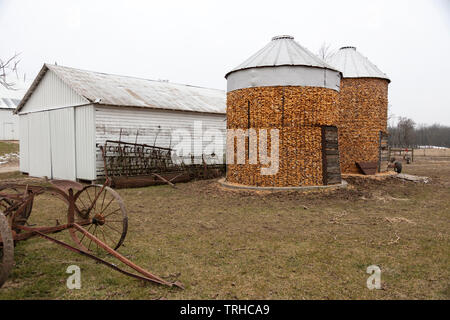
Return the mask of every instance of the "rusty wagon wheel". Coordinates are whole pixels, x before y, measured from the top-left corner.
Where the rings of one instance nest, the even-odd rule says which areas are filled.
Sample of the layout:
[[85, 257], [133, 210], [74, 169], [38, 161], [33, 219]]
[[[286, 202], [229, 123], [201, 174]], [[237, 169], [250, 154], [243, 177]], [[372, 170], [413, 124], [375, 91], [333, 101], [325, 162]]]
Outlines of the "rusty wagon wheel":
[[0, 239], [1, 237], [0, 246], [0, 288], [7, 279], [10, 271], [14, 264], [14, 245], [12, 233], [11, 229], [7, 220], [4, 214], [0, 210]]
[[[118, 193], [111, 188], [106, 186], [102, 189], [102, 185], [89, 185], [78, 192], [75, 196], [75, 213], [74, 222], [81, 221], [88, 219], [91, 220], [91, 224], [82, 226], [88, 231], [116, 251], [122, 245], [127, 233], [128, 225], [128, 219], [124, 203]], [[81, 249], [86, 250], [99, 249], [96, 243], [87, 238], [80, 232], [74, 229], [70, 229], [73, 240], [78, 244]]]
[[[8, 185], [0, 186], [0, 211], [3, 211], [4, 216], [9, 216], [15, 213], [18, 209], [21, 203], [23, 198], [26, 197], [26, 185], [20, 185], [12, 184]], [[28, 219], [31, 213], [33, 206], [33, 201], [29, 201], [27, 205], [16, 215], [14, 217], [13, 225], [24, 225]], [[20, 233], [21, 231], [20, 229], [16, 229], [15, 232]], [[2, 196], [7, 195], [9, 196]]]

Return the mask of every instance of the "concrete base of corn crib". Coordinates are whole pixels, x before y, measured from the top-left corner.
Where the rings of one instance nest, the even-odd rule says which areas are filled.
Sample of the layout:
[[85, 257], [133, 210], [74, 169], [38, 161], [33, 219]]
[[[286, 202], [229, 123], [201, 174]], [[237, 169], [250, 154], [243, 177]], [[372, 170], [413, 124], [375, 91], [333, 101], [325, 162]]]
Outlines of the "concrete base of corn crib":
[[343, 178], [349, 178], [353, 177], [365, 179], [380, 180], [399, 175], [396, 172], [392, 171], [387, 171], [385, 172], [377, 173], [374, 175], [355, 174], [346, 174], [342, 173], [341, 176]]
[[219, 180], [218, 179], [218, 183], [227, 188], [239, 190], [246, 190], [269, 191], [295, 191], [321, 189], [331, 189], [346, 188], [349, 184], [343, 179], [340, 184], [329, 185], [311, 186], [286, 187], [261, 187], [244, 185], [233, 183], [228, 182], [223, 178]]

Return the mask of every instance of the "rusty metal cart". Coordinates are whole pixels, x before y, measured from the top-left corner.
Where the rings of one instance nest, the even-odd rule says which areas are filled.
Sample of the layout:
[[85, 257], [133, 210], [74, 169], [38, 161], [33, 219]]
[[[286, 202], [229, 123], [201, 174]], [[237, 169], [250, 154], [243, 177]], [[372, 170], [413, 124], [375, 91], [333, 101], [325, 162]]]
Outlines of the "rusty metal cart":
[[[108, 186], [108, 179], [104, 185], [83, 185], [76, 182], [64, 180], [50, 180], [50, 186], [43, 186], [23, 184], [5, 184], [0, 186], [0, 288], [6, 280], [14, 264], [14, 244], [19, 241], [23, 241], [36, 236], [49, 240], [70, 250], [91, 258], [129, 276], [139, 279], [169, 286], [183, 287], [180, 282], [169, 282], [157, 276], [138, 266], [116, 251], [123, 243], [127, 233], [128, 225], [128, 219], [124, 203], [118, 193]], [[34, 199], [45, 193], [60, 199], [67, 205], [66, 222], [62, 224], [57, 220], [54, 226], [39, 226], [29, 225], [28, 220], [32, 212]], [[105, 251], [138, 273], [133, 273], [118, 267], [94, 254], [99, 251]], [[74, 246], [55, 238], [49, 235], [68, 230]]]

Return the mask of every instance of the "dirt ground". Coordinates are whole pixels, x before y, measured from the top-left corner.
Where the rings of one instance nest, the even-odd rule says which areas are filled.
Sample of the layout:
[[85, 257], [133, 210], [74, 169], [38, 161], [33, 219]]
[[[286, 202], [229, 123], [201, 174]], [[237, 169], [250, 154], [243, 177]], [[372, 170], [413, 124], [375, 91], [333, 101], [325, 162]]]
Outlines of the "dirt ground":
[[[19, 150], [19, 146], [18, 141], [0, 141], [0, 157], [7, 155], [16, 154], [18, 154]], [[12, 172], [20, 170], [19, 169], [19, 162], [18, 157], [12, 157], [5, 163], [1, 163], [4, 161], [0, 161], [0, 169], [0, 173]]]
[[19, 163], [18, 161], [14, 161], [0, 166], [0, 173], [14, 172], [19, 170]]
[[[184, 284], [184, 290], [159, 286], [129, 278], [95, 262], [40, 239], [32, 239], [16, 245], [16, 265], [8, 281], [0, 290], [0, 299], [300, 299], [450, 299], [450, 161], [420, 161], [403, 167], [405, 173], [427, 176], [433, 180], [427, 184], [403, 181], [390, 176], [383, 180], [348, 177], [348, 189], [280, 192], [231, 191], [222, 187], [214, 180], [178, 184], [176, 189], [166, 186], [118, 190], [127, 205], [129, 220], [129, 231], [124, 245], [119, 251], [138, 264], [171, 281], [178, 280]], [[64, 221], [65, 204], [46, 196], [36, 201], [33, 213], [34, 221]], [[81, 267], [82, 287], [79, 291], [66, 289], [66, 268], [73, 264]], [[375, 264], [381, 268], [382, 290], [369, 290], [366, 285], [367, 267]], [[0, 174], [3, 181], [24, 180], [18, 173]], [[59, 234], [58, 238], [68, 240], [67, 234]]]

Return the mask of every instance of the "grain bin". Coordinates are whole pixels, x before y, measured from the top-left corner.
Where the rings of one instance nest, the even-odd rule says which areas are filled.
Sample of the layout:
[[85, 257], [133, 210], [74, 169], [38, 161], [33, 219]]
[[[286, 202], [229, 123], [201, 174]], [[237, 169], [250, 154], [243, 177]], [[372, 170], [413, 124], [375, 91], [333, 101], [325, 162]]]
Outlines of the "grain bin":
[[[285, 187], [316, 186], [341, 183], [336, 123], [339, 119], [338, 104], [341, 73], [297, 43], [292, 36], [276, 36], [264, 47], [240, 65], [226, 74], [227, 84], [227, 125], [229, 137], [227, 141], [227, 183], [261, 187]], [[273, 132], [278, 132], [278, 143], [279, 147], [277, 169], [269, 175], [261, 170], [268, 165], [261, 160], [261, 142], [268, 141], [268, 154], [274, 150]], [[236, 137], [229, 135], [232, 131], [250, 132], [253, 128], [257, 143], [252, 144], [251, 134], [245, 137], [245, 159], [240, 164], [236, 161], [239, 144]], [[252, 154], [258, 154], [257, 164], [253, 161]], [[267, 133], [267, 140], [262, 133], [265, 129]]]
[[364, 56], [353, 47], [348, 46], [342, 48], [330, 58], [329, 63], [344, 74], [341, 83], [341, 90], [339, 100], [340, 108], [339, 124], [339, 142], [341, 166], [342, 173], [360, 173], [358, 163], [366, 163], [366, 165], [372, 166], [379, 171], [387, 171], [387, 124], [388, 90], [389, 78]]

